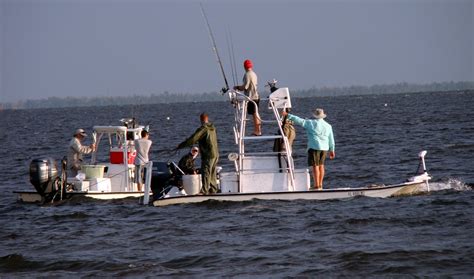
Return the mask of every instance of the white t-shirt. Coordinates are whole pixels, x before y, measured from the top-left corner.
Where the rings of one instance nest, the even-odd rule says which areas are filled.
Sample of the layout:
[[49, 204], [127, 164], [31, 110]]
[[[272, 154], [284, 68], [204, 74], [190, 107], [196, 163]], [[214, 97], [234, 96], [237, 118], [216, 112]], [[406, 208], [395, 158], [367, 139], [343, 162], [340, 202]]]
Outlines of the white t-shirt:
[[248, 70], [250, 71], [246, 71], [246, 72], [243, 79], [244, 90], [247, 96], [251, 98], [252, 100], [256, 100], [259, 99], [259, 95], [257, 89], [257, 84], [258, 82], [256, 73], [252, 70]]
[[148, 139], [140, 138], [142, 139], [135, 140], [135, 148], [137, 152], [137, 154], [135, 160], [135, 165], [141, 165], [149, 162], [148, 154], [152, 143], [152, 141]]

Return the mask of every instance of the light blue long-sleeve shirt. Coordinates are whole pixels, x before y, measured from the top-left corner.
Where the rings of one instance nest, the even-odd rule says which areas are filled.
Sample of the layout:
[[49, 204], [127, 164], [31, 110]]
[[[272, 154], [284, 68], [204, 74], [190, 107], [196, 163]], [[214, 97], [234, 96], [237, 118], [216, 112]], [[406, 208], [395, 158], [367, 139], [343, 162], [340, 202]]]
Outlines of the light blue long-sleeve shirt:
[[335, 151], [335, 144], [332, 126], [323, 119], [303, 119], [297, 116], [290, 114], [289, 113], [287, 119], [292, 121], [296, 124], [302, 126], [306, 131], [308, 139], [307, 147], [308, 151], [310, 149], [326, 151]]

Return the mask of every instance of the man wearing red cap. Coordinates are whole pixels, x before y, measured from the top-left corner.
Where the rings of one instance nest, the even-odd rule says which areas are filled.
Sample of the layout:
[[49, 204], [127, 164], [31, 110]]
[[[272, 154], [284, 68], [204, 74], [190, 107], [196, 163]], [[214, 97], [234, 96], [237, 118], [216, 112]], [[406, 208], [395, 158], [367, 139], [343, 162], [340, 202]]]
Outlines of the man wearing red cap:
[[261, 124], [258, 112], [258, 107], [260, 99], [257, 89], [257, 76], [253, 69], [252, 61], [247, 59], [243, 64], [246, 72], [243, 79], [243, 85], [234, 86], [234, 89], [237, 90], [244, 91], [245, 93], [253, 102], [249, 102], [247, 106], [247, 113], [253, 115], [254, 127], [254, 131], [253, 135], [257, 136], [261, 136]]

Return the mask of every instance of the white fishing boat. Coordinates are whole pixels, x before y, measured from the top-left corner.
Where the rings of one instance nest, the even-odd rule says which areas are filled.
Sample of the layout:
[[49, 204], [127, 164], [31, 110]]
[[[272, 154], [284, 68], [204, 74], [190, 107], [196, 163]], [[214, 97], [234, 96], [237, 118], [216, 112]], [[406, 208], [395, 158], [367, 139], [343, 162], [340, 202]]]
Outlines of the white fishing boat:
[[[122, 119], [122, 125], [116, 126], [94, 126], [92, 136], [97, 148], [92, 152], [90, 163], [83, 165], [81, 170], [76, 177], [67, 177], [67, 163], [65, 158], [61, 162], [61, 175], [54, 159], [50, 158], [33, 159], [30, 164], [30, 181], [37, 191], [16, 191], [19, 201], [26, 202], [38, 202], [42, 203], [68, 199], [74, 197], [87, 197], [97, 199], [118, 199], [143, 197], [143, 191], [137, 191], [137, 185], [134, 178], [135, 174], [134, 158], [135, 158], [134, 140], [140, 138], [141, 131], [146, 127], [136, 124], [134, 119]], [[153, 162], [149, 162], [146, 166], [147, 171], [146, 184], [148, 189], [150, 187]]]
[[[175, 204], [194, 203], [211, 200], [222, 201], [246, 201], [254, 199], [271, 200], [315, 200], [340, 199], [361, 196], [384, 198], [402, 195], [409, 195], [429, 188], [428, 182], [431, 178], [426, 171], [424, 158], [427, 152], [423, 151], [419, 153], [420, 162], [418, 175], [402, 183], [394, 185], [383, 185], [354, 188], [339, 188], [316, 190], [310, 190], [310, 174], [307, 168], [295, 169], [292, 153], [292, 149], [282, 129], [282, 118], [280, 114], [280, 110], [291, 108], [291, 100], [288, 88], [279, 88], [268, 97], [268, 107], [273, 113], [273, 119], [266, 121], [262, 119], [267, 131], [271, 131], [270, 125], [274, 126], [274, 130], [280, 130], [277, 135], [246, 136], [246, 110], [248, 103], [253, 101], [242, 93], [232, 90], [226, 91], [234, 110], [234, 125], [233, 129], [236, 147], [236, 153], [232, 153], [227, 156], [234, 164], [235, 168], [231, 171], [220, 171], [218, 175], [219, 181], [220, 193], [209, 195], [199, 195], [199, 178], [194, 179], [194, 183], [189, 183], [181, 187], [170, 185], [162, 189], [161, 194], [153, 203], [154, 206], [162, 206]], [[252, 144], [260, 144], [264, 141], [272, 141], [276, 139], [281, 140], [284, 146], [281, 151], [247, 152], [247, 147]]]
[[[135, 155], [134, 140], [139, 138], [144, 127], [138, 125], [132, 120], [122, 120], [123, 125], [115, 126], [93, 126], [93, 141], [97, 146], [91, 157], [89, 164], [83, 165], [82, 170], [77, 177], [67, 177], [67, 163], [64, 158], [61, 162], [61, 174], [54, 159], [48, 158], [33, 159], [30, 164], [30, 181], [37, 190], [25, 191], [16, 191], [19, 201], [44, 203], [64, 200], [76, 197], [85, 197], [104, 200], [130, 198], [140, 198], [143, 204], [149, 204], [151, 199], [152, 205], [159, 206], [175, 204], [203, 202], [208, 200], [227, 201], [243, 201], [255, 199], [270, 200], [315, 200], [338, 199], [362, 196], [383, 198], [401, 195], [409, 195], [429, 188], [428, 182], [430, 177], [426, 171], [424, 158], [426, 151], [419, 153], [420, 163], [419, 174], [405, 182], [394, 185], [379, 184], [355, 188], [335, 188], [319, 190], [310, 190], [310, 171], [306, 168], [295, 168], [291, 148], [282, 128], [282, 118], [279, 111], [291, 107], [291, 100], [288, 88], [279, 88], [268, 97], [268, 107], [272, 112], [272, 120], [262, 120], [267, 131], [280, 131], [274, 135], [246, 136], [246, 107], [251, 100], [242, 93], [231, 90], [227, 92], [234, 111], [234, 120], [233, 132], [237, 151], [226, 156], [234, 165], [233, 170], [219, 171], [218, 175], [220, 192], [212, 195], [200, 195], [201, 179], [200, 175], [184, 175], [174, 162], [149, 162], [146, 167], [147, 173], [143, 191], [138, 191], [135, 181], [135, 167], [133, 163]], [[278, 139], [285, 147], [278, 151], [273, 150], [248, 152], [249, 147], [254, 147], [265, 141], [274, 141]]]
[[[201, 10], [209, 32], [215, 54], [226, 85], [222, 92], [228, 95], [234, 110], [233, 131], [235, 138], [236, 152], [227, 155], [228, 159], [233, 162], [234, 170], [218, 171], [219, 185], [219, 193], [210, 195], [200, 195], [200, 175], [184, 175], [173, 162], [149, 162], [146, 167], [147, 173], [144, 191], [137, 191], [137, 186], [134, 181], [135, 174], [134, 159], [134, 140], [140, 137], [140, 133], [144, 127], [136, 125], [134, 119], [123, 121], [125, 125], [115, 126], [95, 126], [93, 136], [97, 149], [93, 152], [90, 164], [81, 166], [83, 173], [75, 177], [67, 177], [67, 163], [64, 158], [61, 162], [61, 176], [53, 158], [33, 159], [30, 165], [30, 180], [37, 191], [17, 191], [19, 201], [27, 202], [52, 202], [78, 196], [99, 199], [116, 199], [134, 197], [143, 197], [143, 204], [149, 204], [151, 196], [153, 206], [201, 202], [209, 200], [226, 201], [242, 201], [255, 199], [290, 200], [317, 200], [349, 198], [356, 196], [363, 196], [383, 198], [401, 195], [413, 194], [423, 189], [429, 190], [430, 177], [426, 171], [424, 158], [426, 151], [420, 152], [419, 174], [405, 182], [394, 185], [383, 185], [354, 188], [334, 188], [314, 191], [310, 189], [310, 174], [307, 168], [295, 168], [290, 144], [283, 131], [280, 110], [291, 108], [291, 100], [288, 88], [277, 88], [273, 86], [272, 92], [268, 98], [268, 107], [272, 112], [272, 119], [263, 122], [267, 131], [279, 131], [276, 135], [246, 136], [247, 105], [253, 101], [240, 92], [230, 90], [224, 70], [208, 20], [202, 5]], [[259, 145], [264, 141], [274, 141], [279, 140], [284, 147], [276, 151], [257, 148], [250, 152], [252, 146]], [[109, 139], [105, 153], [99, 153], [99, 144], [104, 139]]]

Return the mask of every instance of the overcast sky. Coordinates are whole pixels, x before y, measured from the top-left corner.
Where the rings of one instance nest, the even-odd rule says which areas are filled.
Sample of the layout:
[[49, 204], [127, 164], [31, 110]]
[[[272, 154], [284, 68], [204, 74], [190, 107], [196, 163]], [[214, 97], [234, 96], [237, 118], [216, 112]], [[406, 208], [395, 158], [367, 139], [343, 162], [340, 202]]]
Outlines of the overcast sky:
[[[312, 87], [386, 84], [399, 82], [422, 83], [449, 81], [474, 81], [473, 0], [447, 0], [443, 1], [409, 0], [284, 1], [203, 1], [230, 84], [233, 85], [228, 46], [233, 46], [239, 82], [243, 74], [242, 61], [247, 58], [253, 60], [261, 92], [266, 81], [275, 78], [290, 89], [307, 89]], [[0, 0], [0, 50], [1, 80], [0, 103], [57, 96], [114, 96], [159, 94], [163, 92], [210, 92], [219, 90], [224, 83], [214, 55], [198, 1], [120, 0]], [[228, 36], [232, 36], [233, 45], [227, 43]]]

